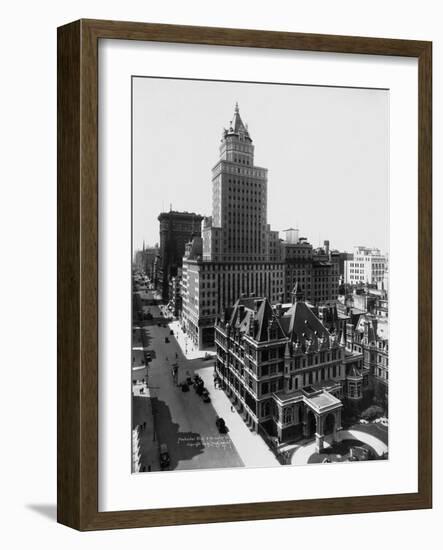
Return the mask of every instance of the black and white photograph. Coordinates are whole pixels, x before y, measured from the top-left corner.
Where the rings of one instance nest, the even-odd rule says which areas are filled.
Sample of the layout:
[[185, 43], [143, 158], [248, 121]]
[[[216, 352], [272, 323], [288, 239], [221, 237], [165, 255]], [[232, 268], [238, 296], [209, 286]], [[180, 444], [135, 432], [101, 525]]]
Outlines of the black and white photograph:
[[389, 305], [389, 90], [261, 82], [242, 82], [168, 78], [132, 76], [132, 259], [128, 276], [132, 277], [132, 349], [128, 351], [128, 373], [132, 395], [132, 473], [183, 470], [296, 466], [388, 459]]

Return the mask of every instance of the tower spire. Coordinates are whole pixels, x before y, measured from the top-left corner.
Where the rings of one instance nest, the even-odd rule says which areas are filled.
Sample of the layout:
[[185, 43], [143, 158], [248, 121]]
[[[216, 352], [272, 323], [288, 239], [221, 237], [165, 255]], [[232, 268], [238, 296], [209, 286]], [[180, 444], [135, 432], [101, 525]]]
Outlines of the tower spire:
[[239, 107], [238, 102], [235, 102], [234, 115], [232, 121], [230, 122], [230, 126], [229, 131], [237, 134], [241, 133], [246, 136], [247, 136], [250, 140], [248, 131], [241, 118], [239, 111]]

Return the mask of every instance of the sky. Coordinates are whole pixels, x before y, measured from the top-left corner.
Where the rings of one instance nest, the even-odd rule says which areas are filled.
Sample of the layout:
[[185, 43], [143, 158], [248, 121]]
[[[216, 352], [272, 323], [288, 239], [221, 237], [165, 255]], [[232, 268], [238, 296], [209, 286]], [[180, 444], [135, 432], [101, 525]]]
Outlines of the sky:
[[133, 77], [133, 250], [159, 242], [159, 213], [170, 209], [194, 212], [208, 216], [212, 214], [212, 168], [219, 159], [219, 146], [223, 128], [228, 127], [237, 101], [243, 122], [249, 126], [249, 132], [255, 146], [255, 165], [268, 168], [268, 222], [274, 230], [282, 231], [290, 227], [299, 227], [301, 236], [306, 237], [315, 247], [327, 239], [333, 249], [348, 251], [359, 245], [376, 247], [388, 253], [389, 241], [389, 91], [279, 84], [188, 80]]

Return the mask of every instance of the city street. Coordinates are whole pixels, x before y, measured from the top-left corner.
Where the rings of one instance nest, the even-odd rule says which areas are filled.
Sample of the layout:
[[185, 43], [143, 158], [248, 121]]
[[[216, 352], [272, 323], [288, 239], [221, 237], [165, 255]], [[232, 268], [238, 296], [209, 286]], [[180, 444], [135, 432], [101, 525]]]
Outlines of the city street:
[[[148, 345], [152, 358], [148, 370], [148, 392], [150, 396], [156, 441], [152, 441], [153, 448], [158, 449], [159, 445], [165, 443], [171, 456], [170, 469], [191, 469], [245, 466], [228, 434], [219, 434], [215, 422], [217, 415], [212, 403], [205, 403], [195, 392], [191, 385], [189, 392], [184, 392], [174, 383], [172, 375], [172, 367], [175, 362], [178, 366], [178, 382], [183, 381], [188, 375], [193, 376], [196, 371], [212, 371], [214, 362], [201, 359], [186, 359], [174, 336], [170, 334], [170, 326], [163, 327], [166, 321], [157, 305], [144, 305], [143, 310], [152, 314], [153, 320], [143, 322], [144, 340]], [[140, 379], [141, 375], [136, 376], [138, 365], [141, 365], [143, 353], [142, 339], [137, 337], [137, 328], [134, 332], [133, 357], [133, 380]], [[154, 299], [153, 291], [140, 293], [143, 304]], [[140, 403], [147, 403], [145, 399], [134, 397]], [[144, 437], [141, 446], [150, 444]], [[212, 394], [214, 389], [207, 384], [208, 389]], [[154, 464], [150, 464], [152, 470], [158, 469]], [[230, 418], [225, 418], [228, 428]], [[165, 342], [165, 338], [169, 338], [169, 343]], [[141, 418], [138, 409], [137, 416]]]

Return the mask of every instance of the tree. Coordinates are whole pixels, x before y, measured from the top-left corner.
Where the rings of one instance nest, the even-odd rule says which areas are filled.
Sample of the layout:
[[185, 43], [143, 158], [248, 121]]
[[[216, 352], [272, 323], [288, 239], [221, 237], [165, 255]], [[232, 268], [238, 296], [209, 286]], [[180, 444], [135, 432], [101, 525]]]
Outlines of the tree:
[[377, 405], [372, 405], [366, 409], [362, 412], [361, 417], [362, 418], [369, 421], [374, 419], [382, 415], [383, 413], [383, 408]]

